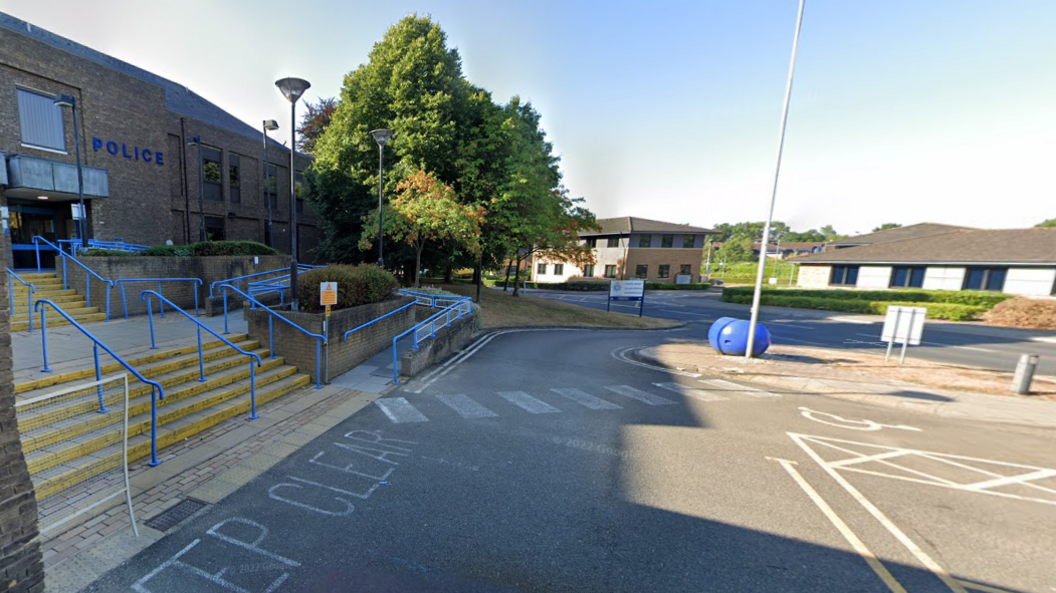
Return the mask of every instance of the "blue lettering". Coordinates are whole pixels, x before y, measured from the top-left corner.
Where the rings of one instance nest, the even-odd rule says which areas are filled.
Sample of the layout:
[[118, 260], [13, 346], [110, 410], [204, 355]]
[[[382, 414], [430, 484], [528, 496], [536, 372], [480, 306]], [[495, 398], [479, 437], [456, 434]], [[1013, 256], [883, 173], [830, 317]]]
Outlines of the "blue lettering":
[[155, 153], [155, 161], [158, 166], [163, 165], [163, 153], [159, 151]]
[[113, 155], [117, 155], [118, 149], [116, 142], [112, 141], [108, 141], [106, 144], [107, 151]]
[[122, 155], [126, 158], [130, 158], [133, 156], [132, 155], [128, 153], [126, 144], [122, 144]]
[[140, 149], [137, 147], [135, 147], [135, 160], [139, 161], [139, 157]]
[[94, 139], [93, 137], [93, 147], [94, 151], [98, 152], [100, 148], [102, 148], [104, 144], [102, 140], [99, 138], [95, 137]]
[[143, 160], [146, 162], [151, 162], [151, 152], [153, 152], [149, 149], [144, 148], [142, 151]]

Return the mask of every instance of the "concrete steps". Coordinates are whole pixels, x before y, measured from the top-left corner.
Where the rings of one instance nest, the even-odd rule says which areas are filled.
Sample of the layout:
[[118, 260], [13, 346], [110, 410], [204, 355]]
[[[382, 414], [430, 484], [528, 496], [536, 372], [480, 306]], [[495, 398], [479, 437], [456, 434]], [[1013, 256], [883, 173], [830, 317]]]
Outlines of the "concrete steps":
[[[79, 323], [106, 320], [105, 310], [97, 306], [89, 306], [85, 298], [72, 289], [63, 289], [63, 279], [54, 273], [22, 274], [23, 279], [35, 286], [34, 301], [45, 299], [52, 300]], [[28, 303], [28, 287], [15, 281], [13, 298], [15, 305], [14, 313], [10, 319], [10, 331], [27, 331], [30, 327], [29, 316], [32, 311]], [[69, 322], [50, 308], [46, 312], [48, 326], [69, 325]], [[40, 322], [39, 313], [33, 317], [33, 330], [39, 329]]]

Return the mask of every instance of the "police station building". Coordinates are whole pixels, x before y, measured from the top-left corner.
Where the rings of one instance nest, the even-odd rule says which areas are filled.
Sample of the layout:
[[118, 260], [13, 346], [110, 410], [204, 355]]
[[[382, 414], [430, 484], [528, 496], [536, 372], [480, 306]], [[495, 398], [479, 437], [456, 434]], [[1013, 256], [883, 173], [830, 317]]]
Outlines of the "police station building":
[[[181, 85], [44, 30], [0, 12], [0, 205], [5, 206], [15, 268], [36, 266], [31, 237], [38, 235], [52, 242], [77, 238], [73, 215], [79, 202], [73, 113], [76, 109], [88, 237], [149, 245], [198, 242], [203, 218], [207, 239], [250, 240], [269, 244], [283, 252], [290, 253], [290, 152], [282, 144], [269, 139], [267, 153], [271, 183], [265, 192], [264, 131], [240, 120]], [[314, 215], [299, 197], [296, 201], [299, 260], [310, 261], [310, 250], [321, 238]], [[295, 173], [296, 182], [311, 160], [298, 154]]]

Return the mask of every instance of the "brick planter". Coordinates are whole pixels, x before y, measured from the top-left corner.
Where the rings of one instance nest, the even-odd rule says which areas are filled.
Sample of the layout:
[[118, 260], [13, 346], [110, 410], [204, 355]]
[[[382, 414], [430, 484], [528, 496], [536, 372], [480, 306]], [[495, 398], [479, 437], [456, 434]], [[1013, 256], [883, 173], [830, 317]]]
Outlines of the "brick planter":
[[407, 377], [413, 377], [436, 362], [444, 359], [463, 348], [474, 337], [473, 316], [465, 316], [461, 319], [453, 321], [451, 325], [438, 330], [435, 337], [421, 342], [417, 350], [410, 349], [400, 358], [399, 375]]
[[[329, 343], [322, 350], [323, 362], [320, 366], [323, 383], [344, 373], [389, 347], [393, 337], [415, 325], [415, 307], [410, 307], [351, 335], [347, 342], [340, 341], [344, 333], [411, 303], [414, 299], [407, 297], [394, 297], [378, 303], [333, 311], [327, 329], [327, 334], [323, 334], [324, 314], [283, 311], [275, 311], [310, 333], [326, 335]], [[313, 382], [317, 381], [316, 370], [316, 339], [302, 333], [285, 323], [275, 320], [273, 324], [276, 355], [282, 356], [301, 371], [311, 375]], [[261, 340], [262, 347], [270, 347], [268, 312], [261, 310], [245, 309], [244, 313], [250, 337]]]

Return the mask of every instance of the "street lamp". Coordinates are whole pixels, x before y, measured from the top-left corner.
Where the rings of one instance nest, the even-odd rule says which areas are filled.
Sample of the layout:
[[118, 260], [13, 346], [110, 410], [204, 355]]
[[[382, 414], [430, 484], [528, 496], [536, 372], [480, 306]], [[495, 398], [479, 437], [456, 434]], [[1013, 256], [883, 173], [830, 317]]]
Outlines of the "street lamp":
[[78, 191], [80, 211], [80, 220], [77, 226], [81, 241], [81, 246], [84, 250], [88, 248], [88, 240], [86, 224], [86, 213], [83, 189], [83, 175], [80, 155], [78, 119], [75, 96], [60, 94], [54, 98], [54, 105], [61, 107], [69, 107], [72, 111], [75, 142], [75, 153], [78, 181]]
[[270, 166], [268, 158], [268, 141], [267, 132], [276, 130], [280, 127], [275, 120], [263, 120], [264, 165], [265, 173], [265, 185], [264, 196], [267, 203], [268, 212], [267, 235], [268, 240], [267, 243], [270, 248], [273, 242], [272, 225], [272, 207], [270, 189]]
[[277, 80], [275, 84], [291, 104], [291, 124], [290, 167], [289, 171], [290, 181], [290, 202], [291, 254], [292, 258], [290, 272], [291, 310], [298, 311], [297, 295], [298, 291], [297, 280], [298, 271], [295, 182], [295, 174], [296, 120], [295, 107], [296, 103], [306, 90], [311, 86], [307, 80], [291, 77]]
[[199, 186], [199, 195], [198, 199], [199, 205], [199, 241], [202, 242], [206, 241], [206, 235], [204, 223], [204, 184], [202, 166], [201, 141], [200, 135], [196, 135], [187, 138], [187, 145], [197, 147], [198, 172]]
[[377, 143], [379, 147], [379, 196], [378, 200], [379, 222], [378, 238], [379, 250], [379, 256], [378, 263], [379, 267], [384, 267], [383, 256], [383, 219], [384, 215], [383, 200], [383, 190], [384, 186], [383, 169], [383, 163], [384, 147], [393, 134], [392, 130], [386, 129], [377, 129], [370, 132], [370, 133]]

